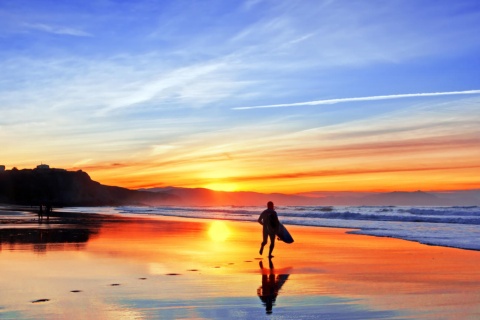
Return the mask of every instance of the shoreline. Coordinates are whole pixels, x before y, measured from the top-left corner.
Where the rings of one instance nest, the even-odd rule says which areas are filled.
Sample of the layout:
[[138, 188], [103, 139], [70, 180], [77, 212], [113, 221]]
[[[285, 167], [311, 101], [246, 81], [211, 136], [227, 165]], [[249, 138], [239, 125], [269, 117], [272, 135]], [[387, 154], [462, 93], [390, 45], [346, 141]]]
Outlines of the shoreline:
[[[62, 211], [63, 208], [58, 208], [50, 214], [53, 220], [49, 223], [58, 225], [72, 223], [76, 224], [80, 223], [89, 224], [107, 220], [112, 221], [124, 221], [140, 219], [141, 220], [149, 219], [153, 220], [158, 219], [162, 220], [169, 219], [183, 219], [187, 221], [215, 221], [213, 220], [251, 223], [256, 224], [256, 221], [248, 221], [223, 218], [199, 217], [187, 217], [179, 215], [143, 214], [98, 213]], [[370, 234], [360, 227], [323, 226], [321, 225], [305, 225], [288, 223], [288, 227], [324, 228], [341, 230], [348, 234], [366, 236], [377, 238], [393, 239], [416, 243], [421, 245], [471, 251], [480, 253], [480, 249], [464, 247], [458, 247], [451, 245], [430, 243], [419, 240], [411, 239], [406, 239], [399, 236], [394, 236]], [[0, 204], [0, 226], [11, 224], [19, 225], [26, 223], [26, 218], [31, 217], [30, 222], [35, 222], [34, 217], [38, 217], [37, 211], [31, 206]], [[22, 216], [20, 212], [29, 213]], [[8, 215], [7, 212], [18, 213]], [[43, 222], [47, 222], [44, 217]], [[78, 209], [83, 207], [74, 207]]]

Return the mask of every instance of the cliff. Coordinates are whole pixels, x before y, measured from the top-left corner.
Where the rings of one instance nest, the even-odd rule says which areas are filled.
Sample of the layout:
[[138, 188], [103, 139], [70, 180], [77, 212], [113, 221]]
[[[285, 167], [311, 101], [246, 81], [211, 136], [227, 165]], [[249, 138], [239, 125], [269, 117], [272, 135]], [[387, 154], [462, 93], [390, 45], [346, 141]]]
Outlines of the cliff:
[[124, 188], [104, 185], [92, 180], [86, 172], [81, 171], [68, 171], [60, 169], [30, 169], [18, 170], [14, 169], [0, 172], [0, 202], [4, 203], [34, 205], [50, 203], [55, 206], [86, 206], [159, 204], [176, 200], [176, 196], [165, 193], [155, 193], [132, 190]]

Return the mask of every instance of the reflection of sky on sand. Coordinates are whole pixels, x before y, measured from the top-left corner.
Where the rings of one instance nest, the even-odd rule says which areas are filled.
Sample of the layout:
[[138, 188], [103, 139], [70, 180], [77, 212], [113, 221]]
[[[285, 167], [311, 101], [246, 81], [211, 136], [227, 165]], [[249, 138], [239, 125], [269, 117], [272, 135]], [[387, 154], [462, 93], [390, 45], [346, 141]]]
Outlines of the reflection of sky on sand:
[[[67, 247], [62, 250], [48, 250], [41, 256], [28, 248], [0, 251], [0, 317], [37, 318], [100, 318], [104, 319], [131, 318], [265, 318], [265, 307], [257, 295], [264, 275], [271, 274], [267, 259], [257, 260], [260, 240], [260, 229], [257, 224], [225, 222], [231, 233], [224, 241], [214, 241], [208, 234], [210, 221], [175, 219], [166, 218], [153, 223], [149, 220], [104, 223], [96, 236], [90, 238], [80, 251]], [[328, 318], [361, 319], [416, 317], [449, 318], [457, 314], [468, 318], [479, 313], [480, 272], [477, 267], [480, 260], [480, 253], [453, 249], [429, 247], [399, 240], [344, 234], [344, 230], [297, 227], [288, 227], [297, 240], [292, 246], [279, 242], [274, 251], [274, 275], [290, 275], [278, 291], [273, 312], [274, 318], [313, 318], [319, 316]], [[31, 304], [32, 300], [48, 298], [50, 302]], [[260, 260], [264, 268], [259, 270]], [[71, 290], [82, 290], [76, 294]]]
[[28, 212], [16, 211], [4, 211], [0, 205], [0, 216], [1, 220], [0, 229], [0, 250], [17, 251], [25, 250], [34, 252], [40, 254], [44, 254], [48, 251], [60, 251], [83, 250], [89, 240], [96, 236], [101, 225], [100, 221], [81, 221], [70, 219], [62, 219], [58, 217], [52, 217], [48, 219], [38, 219], [36, 215]]
[[0, 229], [0, 251], [5, 250], [13, 251], [24, 250], [28, 251], [32, 250], [36, 253], [40, 254], [44, 254], [48, 251], [56, 251], [83, 250], [91, 237], [95, 235], [96, 231], [87, 228], [61, 227], [26, 225], [21, 227]]

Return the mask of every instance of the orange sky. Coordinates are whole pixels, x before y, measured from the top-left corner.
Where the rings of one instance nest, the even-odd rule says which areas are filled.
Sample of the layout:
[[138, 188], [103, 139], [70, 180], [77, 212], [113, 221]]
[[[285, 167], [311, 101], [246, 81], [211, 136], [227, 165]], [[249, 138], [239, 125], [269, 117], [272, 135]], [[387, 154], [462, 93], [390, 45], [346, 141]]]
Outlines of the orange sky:
[[[40, 158], [34, 155], [37, 150], [17, 148], [18, 154], [25, 154], [25, 160], [7, 157], [7, 167], [32, 168], [41, 162], [47, 163], [52, 167], [86, 171], [93, 179], [107, 185], [115, 185], [132, 188], [175, 186], [180, 187], [202, 187], [227, 191], [246, 191], [294, 193], [312, 191], [394, 191], [479, 189], [480, 185], [478, 174], [480, 170], [480, 130], [467, 119], [479, 116], [458, 113], [459, 120], [450, 125], [436, 123], [447, 120], [450, 116], [440, 115], [434, 110], [430, 110], [430, 115], [422, 120], [406, 111], [396, 115], [395, 119], [371, 119], [311, 129], [285, 128], [285, 132], [277, 132], [274, 125], [268, 132], [262, 132], [257, 128], [238, 137], [238, 129], [232, 129], [221, 134], [207, 133], [186, 138], [169, 147], [129, 146], [111, 154], [106, 153], [87, 159], [76, 161], [81, 153], [63, 146]], [[9, 150], [15, 150], [16, 146], [10, 143]], [[415, 126], [414, 121], [423, 122]], [[68, 149], [62, 154], [63, 147]], [[458, 123], [464, 123], [457, 129]]]
[[450, 117], [445, 115], [439, 116], [435, 110], [430, 110], [429, 116], [423, 119], [410, 115], [411, 110], [396, 115], [396, 119], [370, 119], [351, 123], [304, 130], [299, 129], [258, 135], [251, 133], [235, 137], [236, 130], [224, 132], [222, 136], [207, 135], [196, 137], [203, 143], [193, 143], [189, 141], [179, 141], [178, 146], [164, 149], [161, 153], [156, 150], [130, 155], [122, 161], [90, 161], [66, 167], [73, 170], [82, 169], [90, 174], [92, 178], [106, 184], [123, 186], [132, 188], [166, 186], [201, 187], [229, 191], [248, 191], [293, 193], [318, 190], [331, 191], [378, 191], [451, 190], [480, 188], [478, 176], [480, 169], [480, 130], [466, 119], [476, 115], [462, 115], [464, 125], [458, 129], [453, 125], [436, 124]]

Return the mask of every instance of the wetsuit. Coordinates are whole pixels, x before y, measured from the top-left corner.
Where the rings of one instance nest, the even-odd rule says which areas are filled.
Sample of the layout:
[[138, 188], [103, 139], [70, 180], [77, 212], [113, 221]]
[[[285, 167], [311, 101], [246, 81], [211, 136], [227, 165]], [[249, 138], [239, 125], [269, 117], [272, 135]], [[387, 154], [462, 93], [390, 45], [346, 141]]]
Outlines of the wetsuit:
[[267, 243], [269, 236], [270, 240], [270, 251], [269, 255], [271, 255], [274, 247], [276, 234], [279, 226], [279, 222], [278, 217], [276, 211], [271, 209], [267, 209], [262, 212], [258, 220], [263, 226], [263, 241], [261, 245], [261, 253], [263, 252], [263, 248]]

